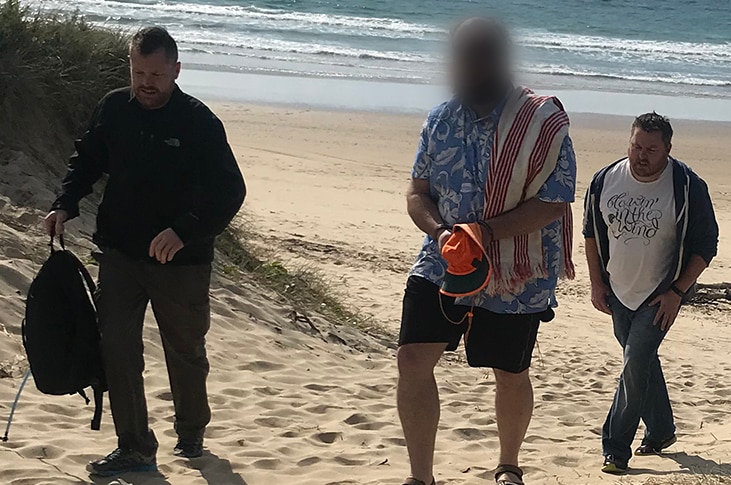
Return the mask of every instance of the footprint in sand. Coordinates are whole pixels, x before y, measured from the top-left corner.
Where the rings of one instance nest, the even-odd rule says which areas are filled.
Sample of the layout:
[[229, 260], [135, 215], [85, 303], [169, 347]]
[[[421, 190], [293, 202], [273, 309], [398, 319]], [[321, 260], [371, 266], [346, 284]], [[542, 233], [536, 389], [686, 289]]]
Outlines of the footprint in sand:
[[322, 459], [318, 457], [309, 457], [301, 460], [297, 462], [297, 466], [300, 467], [305, 467], [309, 466], [314, 465], [322, 461]]
[[306, 389], [318, 392], [327, 392], [338, 388], [337, 386], [333, 386], [311, 383], [313, 384], [308, 384], [304, 386]]
[[488, 438], [497, 436], [497, 431], [488, 429], [489, 430], [483, 430], [475, 428], [458, 428], [453, 430], [453, 433], [465, 440], [471, 441], [476, 440], [480, 440]]
[[254, 419], [255, 424], [265, 427], [274, 428], [286, 428], [289, 424], [289, 420], [277, 417], [265, 417], [261, 418]]
[[313, 439], [327, 444], [331, 444], [338, 440], [342, 440], [343, 438], [342, 433], [338, 432], [324, 432], [313, 435]]
[[333, 460], [341, 465], [346, 466], [362, 466], [368, 464], [368, 460], [358, 459], [353, 459], [345, 457], [341, 455], [342, 456], [336, 456]]
[[264, 373], [273, 371], [280, 370], [285, 367], [285, 365], [267, 361], [255, 361], [240, 365], [236, 368], [241, 371], [250, 371], [258, 373]]
[[351, 425], [355, 425], [367, 422], [369, 421], [368, 417], [362, 414], [355, 413], [343, 421], [346, 422], [344, 423]]
[[274, 458], [270, 458], [266, 459], [261, 459], [256, 461], [252, 463], [252, 466], [258, 469], [271, 470], [276, 470], [281, 468], [282, 464], [281, 460]]

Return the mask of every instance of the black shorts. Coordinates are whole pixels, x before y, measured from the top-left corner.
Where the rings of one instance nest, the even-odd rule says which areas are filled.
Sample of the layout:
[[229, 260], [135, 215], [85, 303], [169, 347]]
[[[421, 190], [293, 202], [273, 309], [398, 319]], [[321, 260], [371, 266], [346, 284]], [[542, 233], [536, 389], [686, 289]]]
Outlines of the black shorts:
[[[468, 364], [472, 367], [489, 367], [513, 373], [523, 372], [530, 367], [532, 355], [541, 321], [550, 321], [553, 317], [553, 311], [549, 309], [544, 312], [529, 314], [499, 314], [475, 307], [473, 320], [465, 345]], [[469, 307], [453, 304], [456, 299], [440, 294], [438, 286], [421, 277], [411, 276], [408, 280], [403, 303], [402, 319], [398, 346], [416, 343], [447, 343], [446, 351], [455, 351], [460, 340], [468, 329], [467, 318], [459, 326], [449, 321], [461, 321], [468, 311]]]

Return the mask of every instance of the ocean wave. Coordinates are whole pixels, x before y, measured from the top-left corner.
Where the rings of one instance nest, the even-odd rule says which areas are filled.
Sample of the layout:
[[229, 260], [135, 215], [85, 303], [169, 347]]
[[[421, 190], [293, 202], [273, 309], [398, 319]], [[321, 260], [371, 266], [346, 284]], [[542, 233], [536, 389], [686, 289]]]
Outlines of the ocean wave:
[[645, 73], [611, 73], [577, 69], [559, 65], [528, 65], [520, 67], [522, 71], [534, 74], [557, 76], [564, 76], [593, 78], [613, 80], [658, 83], [680, 85], [685, 85], [715, 87], [727, 87], [731, 86], [731, 81], [727, 80], [709, 79], [678, 73], [649, 74]]
[[[189, 32], [226, 32], [226, 43], [237, 37], [241, 43], [251, 32], [270, 32], [283, 34], [322, 34], [355, 38], [372, 37], [395, 41], [400, 39], [423, 40], [443, 40], [444, 29], [435, 25], [409, 22], [394, 18], [339, 15], [237, 5], [222, 5], [186, 2], [162, 2], [158, 0], [137, 0], [131, 1], [109, 0], [101, 2], [97, 0], [30, 0], [29, 4], [36, 4], [45, 9], [73, 12], [77, 10], [101, 22], [126, 24], [157, 21], [169, 24], [185, 38]], [[651, 56], [653, 61], [668, 60], [731, 64], [731, 42], [716, 44], [643, 40], [561, 33], [523, 29], [517, 31], [518, 43], [525, 48], [557, 52], [564, 51], [576, 54], [610, 56]]]
[[315, 30], [325, 32], [342, 33], [346, 32], [356, 35], [393, 36], [419, 39], [443, 35], [444, 29], [432, 25], [412, 23], [398, 19], [382, 17], [364, 17], [305, 12], [250, 6], [226, 5], [216, 5], [180, 2], [143, 2], [139, 0], [132, 2], [113, 0], [101, 2], [97, 0], [42, 0], [28, 2], [50, 9], [70, 11], [77, 9], [82, 12], [112, 19], [126, 16], [136, 19], [142, 17], [170, 15], [176, 18], [183, 24], [201, 17], [224, 23], [269, 25], [286, 30]]
[[[437, 59], [423, 58], [407, 62], [399, 52], [384, 56], [382, 52], [373, 55], [359, 51], [346, 51], [326, 49], [312, 46], [303, 48], [294, 45], [285, 50], [279, 47], [251, 48], [222, 53], [213, 46], [206, 48], [201, 44], [185, 48], [187, 51], [215, 56], [221, 54], [261, 60], [302, 63], [340, 68], [356, 68], [369, 71], [374, 78], [392, 79], [401, 78], [411, 80], [417, 79], [423, 81], [438, 79], [443, 75], [442, 65]], [[520, 72], [539, 75], [599, 79], [614, 81], [626, 81], [719, 88], [731, 87], [731, 80], [706, 78], [678, 72], [672, 73], [625, 72], [617, 73], [572, 67], [559, 64], [531, 64], [527, 63], [520, 66]], [[339, 77], [349, 77], [338, 72]], [[360, 73], [352, 77], [361, 77]], [[289, 70], [281, 69], [283, 73]], [[307, 72], [299, 71], [302, 75]]]
[[[158, 0], [29, 0], [45, 9], [66, 12], [80, 11], [93, 23], [124, 28], [141, 24], [160, 24], [168, 26], [183, 48], [198, 49], [214, 55], [233, 55], [263, 59], [268, 58], [319, 65], [352, 66], [354, 70], [382, 69], [408, 77], [419, 76], [433, 79], [441, 61], [441, 54], [435, 41], [442, 38], [443, 31], [439, 26], [390, 18], [323, 14], [252, 6], [195, 3], [190, 0], [179, 2], [165, 2]], [[702, 43], [643, 40], [522, 29], [516, 32], [518, 43], [526, 53], [524, 70], [536, 74], [727, 88], [731, 85], [731, 43]]]
[[345, 57], [349, 58], [391, 61], [413, 63], [432, 63], [439, 61], [433, 57], [428, 55], [398, 51], [375, 50], [338, 45], [291, 41], [264, 37], [248, 37], [244, 39], [222, 35], [214, 35], [191, 32], [186, 38], [185, 43], [193, 46], [224, 47], [242, 49], [248, 51], [282, 52], [320, 56]]
[[660, 41], [627, 39], [534, 31], [521, 30], [519, 34], [519, 44], [525, 47], [549, 49], [553, 50], [560, 49], [572, 52], [609, 52], [672, 57], [685, 60], [700, 59], [707, 61], [731, 62], [731, 42], [719, 44]]

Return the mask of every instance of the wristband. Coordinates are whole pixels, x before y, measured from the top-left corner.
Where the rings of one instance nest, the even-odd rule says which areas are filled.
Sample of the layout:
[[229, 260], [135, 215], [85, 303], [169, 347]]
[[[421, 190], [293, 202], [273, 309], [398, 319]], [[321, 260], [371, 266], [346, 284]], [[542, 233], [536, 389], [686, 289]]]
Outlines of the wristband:
[[450, 231], [452, 230], [452, 226], [445, 223], [442, 223], [438, 225], [434, 233], [434, 240], [438, 240], [439, 235], [440, 231], [445, 230]]
[[688, 296], [688, 292], [684, 292], [681, 290], [673, 283], [670, 288], [674, 293], [684, 299], [685, 298]]
[[480, 226], [487, 232], [490, 238], [490, 242], [495, 241], [494, 234], [492, 227], [485, 221], [479, 221]]

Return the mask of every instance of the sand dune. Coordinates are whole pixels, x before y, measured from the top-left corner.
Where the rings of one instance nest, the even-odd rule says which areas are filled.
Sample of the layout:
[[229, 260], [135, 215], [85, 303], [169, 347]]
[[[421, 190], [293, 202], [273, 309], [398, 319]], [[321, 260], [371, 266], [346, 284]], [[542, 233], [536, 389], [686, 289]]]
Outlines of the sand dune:
[[[146, 385], [152, 425], [161, 443], [158, 476], [130, 475], [115, 483], [141, 485], [398, 484], [408, 471], [407, 457], [395, 409], [396, 372], [393, 347], [383, 343], [395, 339], [405, 274], [422, 237], [404, 214], [403, 192], [420, 123], [418, 117], [314, 112], [281, 108], [229, 106], [219, 108], [250, 186], [249, 213], [261, 235], [261, 246], [274, 247], [289, 264], [312, 264], [348, 293], [349, 303], [369, 314], [383, 326], [383, 337], [367, 336], [357, 329], [295, 314], [281, 298], [246, 281], [215, 277], [212, 292], [213, 318], [209, 341], [211, 365], [210, 390], [213, 421], [207, 433], [208, 454], [190, 462], [173, 457], [172, 406], [158, 334], [149, 320], [146, 333]], [[577, 233], [578, 280], [562, 285], [558, 319], [542, 328], [533, 371], [537, 408], [524, 447], [523, 458], [529, 484], [613, 484], [676, 483], [693, 473], [731, 474], [731, 383], [731, 336], [727, 324], [731, 305], [685, 309], [661, 350], [681, 439], [668, 455], [633, 460], [633, 474], [620, 480], [599, 473], [600, 449], [599, 430], [608, 409], [620, 367], [620, 356], [608, 319], [593, 311], [588, 300], [588, 282]], [[30, 384], [21, 401], [9, 442], [0, 444], [0, 482], [11, 485], [114, 483], [111, 479], [91, 480], [83, 469], [86, 462], [115, 447], [113, 428], [107, 405], [101, 432], [87, 430], [91, 411], [78, 397], [43, 397]], [[45, 239], [35, 224], [52, 196], [52, 188], [43, 177], [28, 188], [18, 188], [31, 179], [32, 161], [15, 159], [0, 167], [0, 378], [0, 406], [0, 417], [6, 416], [25, 364], [18, 336], [25, 292], [45, 249]], [[446, 356], [437, 370], [443, 404], [436, 460], [438, 484], [490, 484], [497, 454], [497, 430], [493, 415], [493, 376], [467, 367], [460, 352]], [[677, 155], [692, 163], [711, 185], [725, 237], [731, 222], [731, 180], [723, 163], [729, 151], [729, 126], [683, 123], [677, 125]], [[598, 166], [620, 156], [627, 137], [626, 120], [576, 118], [574, 136], [580, 163], [580, 192]], [[72, 249], [86, 255], [93, 221], [88, 215], [70, 227]], [[707, 283], [730, 280], [731, 253], [723, 244], [720, 257], [704, 278]]]

